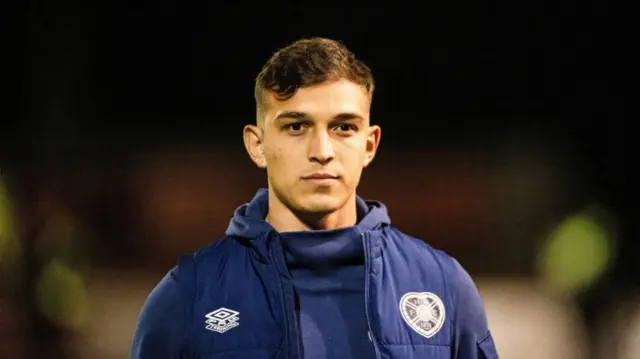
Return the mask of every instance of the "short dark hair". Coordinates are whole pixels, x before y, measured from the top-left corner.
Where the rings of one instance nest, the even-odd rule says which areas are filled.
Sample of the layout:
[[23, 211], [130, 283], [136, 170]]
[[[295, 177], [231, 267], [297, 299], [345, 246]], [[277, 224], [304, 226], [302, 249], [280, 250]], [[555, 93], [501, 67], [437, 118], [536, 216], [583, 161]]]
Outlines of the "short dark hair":
[[279, 50], [272, 55], [256, 78], [254, 92], [257, 109], [258, 121], [260, 121], [263, 111], [267, 104], [267, 93], [272, 92], [278, 100], [286, 100], [294, 96], [297, 90], [302, 87], [311, 86], [333, 80], [346, 79], [363, 86], [369, 95], [373, 96], [374, 86], [374, 80], [370, 68], [360, 60], [340, 42], [325, 38], [314, 37], [299, 40]]

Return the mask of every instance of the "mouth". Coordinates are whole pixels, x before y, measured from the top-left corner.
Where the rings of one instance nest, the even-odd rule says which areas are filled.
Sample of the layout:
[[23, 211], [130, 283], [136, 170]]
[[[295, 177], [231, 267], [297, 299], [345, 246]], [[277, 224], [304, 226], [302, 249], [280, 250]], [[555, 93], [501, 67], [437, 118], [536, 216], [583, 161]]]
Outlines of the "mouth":
[[329, 173], [314, 173], [309, 175], [303, 176], [302, 179], [304, 182], [311, 183], [316, 185], [325, 187], [335, 185], [333, 184], [337, 183], [340, 177], [336, 175]]
[[305, 176], [304, 176], [301, 178], [306, 180], [309, 179], [337, 179], [340, 177], [339, 176], [329, 173], [315, 173]]

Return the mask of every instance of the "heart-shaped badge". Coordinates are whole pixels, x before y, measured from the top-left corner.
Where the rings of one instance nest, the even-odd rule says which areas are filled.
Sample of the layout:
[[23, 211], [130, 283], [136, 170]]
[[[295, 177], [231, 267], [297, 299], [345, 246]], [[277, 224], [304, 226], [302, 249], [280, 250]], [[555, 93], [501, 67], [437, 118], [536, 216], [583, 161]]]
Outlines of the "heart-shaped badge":
[[436, 334], [441, 328], [445, 320], [445, 308], [441, 299], [435, 294], [428, 292], [409, 292], [402, 297], [399, 304], [400, 313], [407, 324], [415, 331], [424, 337], [429, 338]]

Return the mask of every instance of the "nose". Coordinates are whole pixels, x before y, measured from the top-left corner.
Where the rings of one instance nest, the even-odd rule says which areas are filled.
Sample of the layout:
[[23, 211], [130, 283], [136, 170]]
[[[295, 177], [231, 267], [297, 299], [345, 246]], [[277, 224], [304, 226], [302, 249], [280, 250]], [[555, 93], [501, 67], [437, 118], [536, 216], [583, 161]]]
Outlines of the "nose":
[[313, 162], [317, 162], [324, 165], [334, 159], [335, 155], [332, 142], [330, 137], [327, 131], [318, 130], [313, 135], [310, 141], [309, 150], [309, 160]]

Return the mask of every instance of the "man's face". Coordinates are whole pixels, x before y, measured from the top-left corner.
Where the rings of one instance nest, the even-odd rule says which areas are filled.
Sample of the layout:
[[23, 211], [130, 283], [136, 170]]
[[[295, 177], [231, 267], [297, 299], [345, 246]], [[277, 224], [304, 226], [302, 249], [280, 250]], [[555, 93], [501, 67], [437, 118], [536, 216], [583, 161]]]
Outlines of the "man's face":
[[261, 149], [263, 158], [262, 167], [266, 167], [270, 188], [283, 203], [296, 212], [309, 213], [330, 213], [344, 206], [347, 201], [353, 197], [364, 167], [370, 163], [375, 154], [380, 136], [380, 129], [376, 126], [370, 126], [369, 120], [370, 110], [370, 97], [362, 86], [346, 80], [339, 80], [299, 89], [293, 97], [285, 101], [278, 101], [269, 93], [268, 104], [263, 120]]

